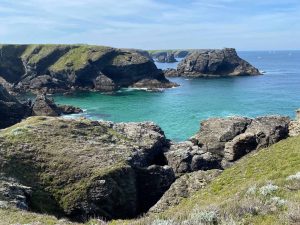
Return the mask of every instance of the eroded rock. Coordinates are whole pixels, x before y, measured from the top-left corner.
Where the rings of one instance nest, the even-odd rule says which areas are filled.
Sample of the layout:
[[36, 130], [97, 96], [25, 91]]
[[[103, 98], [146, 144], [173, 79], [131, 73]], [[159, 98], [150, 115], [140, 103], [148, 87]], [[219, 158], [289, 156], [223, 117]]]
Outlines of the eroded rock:
[[169, 189], [162, 197], [148, 212], [155, 213], [159, 213], [179, 204], [182, 200], [189, 197], [194, 193], [199, 190], [205, 187], [220, 174], [221, 174], [221, 170], [212, 170], [208, 171], [198, 171], [186, 174], [185, 174], [179, 178], [173, 183]]
[[230, 48], [226, 48], [221, 50], [207, 50], [197, 51], [187, 56], [184, 60], [180, 62], [177, 68], [178, 73], [182, 76], [196, 77], [209, 76], [230, 76], [253, 75], [259, 75], [260, 73], [258, 69], [257, 69], [247, 62], [239, 57], [234, 49]]

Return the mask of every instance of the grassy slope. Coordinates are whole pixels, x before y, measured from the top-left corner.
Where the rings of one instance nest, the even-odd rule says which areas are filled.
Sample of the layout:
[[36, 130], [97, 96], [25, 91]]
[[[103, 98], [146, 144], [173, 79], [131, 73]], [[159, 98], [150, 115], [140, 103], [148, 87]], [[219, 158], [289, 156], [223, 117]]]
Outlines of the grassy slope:
[[[216, 207], [234, 215], [240, 203], [244, 202], [246, 197], [246, 193], [249, 188], [257, 186], [258, 188], [265, 185], [270, 181], [275, 185], [279, 186], [279, 190], [273, 194], [292, 203], [300, 205], [300, 189], [292, 191], [288, 188], [290, 181], [285, 180], [288, 176], [300, 172], [300, 136], [284, 140], [266, 149], [260, 151], [242, 159], [232, 167], [226, 170], [214, 181], [207, 187], [184, 201], [179, 205], [159, 215], [159, 218], [167, 219], [171, 218], [175, 220], [181, 221], [186, 219], [194, 208], [200, 207]], [[272, 213], [253, 215], [244, 215], [244, 224], [255, 224], [260, 225], [275, 224], [283, 224], [283, 219], [286, 209], [284, 206], [283, 209]], [[150, 218], [134, 221], [130, 221], [125, 224], [149, 224], [149, 221], [153, 220], [154, 216], [150, 214]], [[112, 224], [120, 224], [125, 223], [120, 221], [116, 221]]]
[[[295, 174], [300, 171], [300, 135], [280, 142], [266, 149], [260, 151], [242, 159], [236, 164], [222, 174], [206, 188], [200, 191], [190, 198], [183, 201], [180, 205], [169, 210], [157, 216], [166, 219], [183, 220], [188, 217], [192, 210], [197, 206], [205, 207], [212, 206], [218, 207], [234, 213], [236, 206], [244, 200], [247, 190], [251, 187], [257, 186], [258, 188], [271, 182], [280, 188], [273, 194], [287, 201], [287, 202], [300, 204], [300, 190], [292, 190], [288, 188], [290, 184], [286, 178], [290, 175]], [[284, 207], [279, 210], [263, 215], [259, 214], [255, 215], [246, 215], [243, 224], [284, 224], [282, 218], [288, 208]], [[11, 213], [6, 213], [6, 210], [0, 210], [0, 217], [4, 218], [4, 221], [11, 221], [23, 223], [23, 218], [26, 218], [26, 222], [36, 221], [36, 219], [41, 219], [38, 215], [25, 213], [27, 217], [20, 217], [19, 212]], [[149, 222], [158, 217], [150, 214], [150, 218], [141, 218], [140, 220], [122, 221], [113, 221], [112, 224], [152, 224]], [[46, 221], [42, 224], [51, 224], [43, 217], [41, 221]], [[32, 220], [29, 219], [30, 215], [32, 215]]]

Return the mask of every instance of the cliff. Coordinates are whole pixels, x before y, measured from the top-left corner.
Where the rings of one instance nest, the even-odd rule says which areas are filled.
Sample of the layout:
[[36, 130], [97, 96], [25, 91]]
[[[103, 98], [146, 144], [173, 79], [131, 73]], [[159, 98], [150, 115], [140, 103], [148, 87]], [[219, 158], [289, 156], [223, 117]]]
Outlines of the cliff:
[[[101, 46], [79, 45], [0, 45], [0, 76], [10, 83], [14, 85], [14, 89], [20, 92], [29, 90], [47, 92], [65, 92], [75, 90], [84, 90], [113, 91], [123, 87], [135, 86], [135, 83], [141, 83], [142, 80], [150, 80], [152, 83], [149, 88], [157, 88], [153, 83], [157, 84], [158, 88], [167, 88], [175, 85], [167, 80], [164, 76], [161, 70], [158, 70], [150, 58], [143, 51], [126, 49], [119, 49]], [[147, 82], [142, 82], [144, 88], [148, 88]]]

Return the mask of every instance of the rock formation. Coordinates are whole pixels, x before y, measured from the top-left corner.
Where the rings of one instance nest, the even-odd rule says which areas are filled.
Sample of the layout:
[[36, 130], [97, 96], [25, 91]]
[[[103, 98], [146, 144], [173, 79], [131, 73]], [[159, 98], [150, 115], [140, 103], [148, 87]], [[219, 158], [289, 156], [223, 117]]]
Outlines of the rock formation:
[[292, 136], [296, 136], [300, 135], [300, 110], [299, 108], [296, 112], [296, 119], [290, 122], [289, 127], [289, 135]]
[[0, 208], [17, 208], [23, 210], [28, 210], [29, 208], [29, 200], [31, 196], [31, 189], [32, 188], [21, 185], [15, 178], [6, 177], [2, 174], [0, 174]]
[[223, 171], [219, 170], [210, 170], [208, 171], [198, 171], [190, 173], [185, 174], [178, 178], [165, 193], [161, 198], [149, 211], [151, 213], [159, 213], [164, 211], [174, 206], [179, 204], [182, 200], [187, 198], [191, 196], [192, 194], [205, 187], [213, 180]]
[[228, 167], [235, 161], [252, 151], [269, 146], [289, 136], [289, 118], [278, 116], [267, 116], [253, 119], [241, 117], [221, 118], [214, 118], [206, 120], [202, 122], [200, 131], [188, 141], [180, 143], [173, 143], [171, 146], [169, 151], [165, 153], [168, 163], [174, 170], [178, 174], [199, 170], [220, 169]]
[[16, 98], [9, 94], [7, 90], [0, 84], [0, 129], [4, 128], [19, 122], [25, 117], [30, 115], [31, 113], [30, 107], [29, 105], [20, 103]]
[[257, 69], [247, 62], [239, 57], [234, 49], [230, 48], [226, 48], [221, 50], [207, 50], [197, 51], [189, 55], [183, 60], [178, 64], [177, 71], [180, 76], [195, 77], [223, 76], [231, 76], [254, 75], [259, 75], [260, 73], [258, 69]]
[[72, 106], [66, 105], [56, 105], [53, 100], [49, 98], [45, 95], [43, 94], [39, 94], [35, 99], [33, 104], [32, 107], [32, 115], [35, 116], [60, 116], [64, 114], [72, 114], [81, 113], [82, 111], [80, 108]]
[[177, 60], [175, 58], [173, 53], [169, 53], [167, 52], [166, 54], [162, 54], [158, 56], [156, 60], [159, 62], [164, 63], [170, 63], [177, 62]]
[[52, 214], [66, 216], [79, 221], [88, 219], [90, 217], [103, 217], [108, 219], [117, 218], [129, 218], [146, 211], [158, 200], [174, 181], [175, 177], [173, 170], [169, 167], [164, 165], [163, 149], [168, 148], [169, 143], [161, 129], [152, 123], [124, 123], [116, 124], [109, 122], [100, 122], [85, 120], [69, 120], [52, 117], [31, 117], [18, 124], [0, 131], [0, 169], [5, 176], [15, 179], [21, 184], [30, 188], [31, 192], [29, 210], [46, 212]]
[[[0, 73], [2, 78], [7, 82], [14, 85], [14, 90], [18, 92], [23, 92], [34, 91], [48, 93], [61, 92], [65, 92], [77, 90], [88, 90], [109, 91], [116, 90], [122, 87], [129, 87], [142, 80], [146, 79], [152, 81], [151, 88], [154, 83], [158, 83], [160, 87], [169, 87], [173, 85], [165, 78], [161, 70], [157, 69], [155, 65], [145, 51], [118, 49], [100, 46], [78, 45], [0, 45], [1, 56]], [[142, 87], [147, 88], [147, 83], [144, 82]]]

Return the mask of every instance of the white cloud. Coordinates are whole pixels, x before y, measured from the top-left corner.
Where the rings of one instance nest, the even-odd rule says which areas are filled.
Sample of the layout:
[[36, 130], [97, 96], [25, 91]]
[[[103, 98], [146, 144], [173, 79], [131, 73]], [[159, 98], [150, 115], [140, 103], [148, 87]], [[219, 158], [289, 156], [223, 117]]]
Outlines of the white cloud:
[[[160, 48], [211, 48], [228, 46], [243, 49], [278, 48], [300, 48], [300, 42], [298, 45], [294, 42], [292, 47], [289, 40], [299, 38], [300, 4], [295, 0], [279, 0], [275, 2], [270, 0], [262, 1], [246, 0], [242, 1], [234, 0], [199, 0], [174, 1], [166, 0], [162, 1], [154, 0], [66, 0], [29, 0], [25, 1], [9, 0], [1, 0], [0, 5], [0, 42], [33, 43], [56, 43], [60, 42], [69, 43], [83, 43], [100, 44], [121, 47], [132, 47], [149, 49]], [[268, 41], [269, 37], [273, 40]]]

